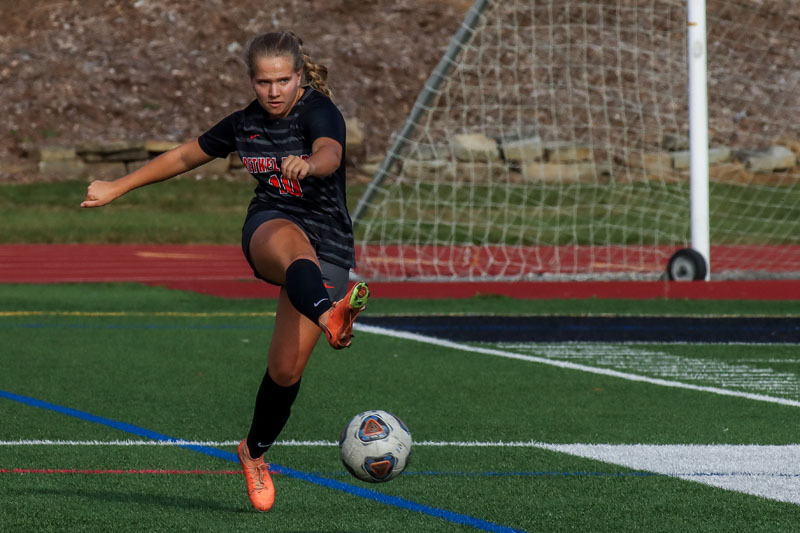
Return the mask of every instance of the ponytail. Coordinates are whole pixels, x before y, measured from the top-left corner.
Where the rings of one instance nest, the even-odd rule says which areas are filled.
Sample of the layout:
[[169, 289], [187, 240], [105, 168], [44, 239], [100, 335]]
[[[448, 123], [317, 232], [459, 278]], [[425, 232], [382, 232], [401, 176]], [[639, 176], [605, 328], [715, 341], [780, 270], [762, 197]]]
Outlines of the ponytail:
[[314, 63], [308, 55], [303, 51], [304, 71], [304, 75], [308, 85], [324, 94], [329, 98], [333, 98], [332, 92], [327, 85], [328, 68], [324, 65]]

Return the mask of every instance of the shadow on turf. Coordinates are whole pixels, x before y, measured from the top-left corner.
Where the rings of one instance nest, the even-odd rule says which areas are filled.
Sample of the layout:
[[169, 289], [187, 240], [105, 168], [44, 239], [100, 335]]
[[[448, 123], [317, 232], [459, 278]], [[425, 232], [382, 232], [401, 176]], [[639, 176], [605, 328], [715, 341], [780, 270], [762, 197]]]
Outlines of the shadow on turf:
[[117, 502], [127, 504], [152, 505], [181, 508], [191, 510], [218, 511], [222, 512], [249, 513], [254, 512], [249, 507], [224, 505], [220, 501], [204, 499], [195, 499], [176, 496], [166, 496], [162, 495], [96, 490], [54, 489], [48, 488], [34, 488], [36, 489], [21, 490], [17, 491], [20, 495], [29, 494], [45, 496], [73, 498], [77, 497], [95, 500], [103, 502]]
[[[47, 497], [78, 497], [105, 502], [117, 502], [126, 504], [153, 505], [164, 507], [174, 507], [192, 510], [212, 511], [252, 515], [256, 516], [262, 514], [252, 509], [249, 505], [244, 503], [240, 506], [227, 506], [216, 500], [198, 499], [193, 499], [171, 496], [163, 496], [135, 493], [127, 493], [112, 491], [61, 489], [38, 488], [26, 490], [13, 490], [19, 495], [33, 495]], [[345, 530], [338, 530], [323, 529], [319, 530], [292, 530], [285, 533], [352, 533]]]

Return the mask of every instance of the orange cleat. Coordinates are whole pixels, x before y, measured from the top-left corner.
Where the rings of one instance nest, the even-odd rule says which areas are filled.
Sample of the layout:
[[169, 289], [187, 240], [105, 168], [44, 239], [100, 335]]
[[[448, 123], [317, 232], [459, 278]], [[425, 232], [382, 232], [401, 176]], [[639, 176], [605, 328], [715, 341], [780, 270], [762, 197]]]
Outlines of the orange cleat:
[[342, 349], [350, 346], [351, 342], [353, 324], [358, 314], [365, 309], [369, 294], [369, 290], [366, 282], [359, 282], [354, 285], [350, 289], [344, 298], [334, 303], [331, 309], [326, 327], [322, 328], [330, 345], [335, 349]]
[[239, 445], [238, 450], [238, 456], [244, 472], [249, 497], [252, 504], [258, 511], [265, 512], [270, 510], [274, 502], [275, 493], [274, 486], [269, 473], [269, 464], [263, 460], [263, 456], [256, 459], [251, 458], [245, 438]]

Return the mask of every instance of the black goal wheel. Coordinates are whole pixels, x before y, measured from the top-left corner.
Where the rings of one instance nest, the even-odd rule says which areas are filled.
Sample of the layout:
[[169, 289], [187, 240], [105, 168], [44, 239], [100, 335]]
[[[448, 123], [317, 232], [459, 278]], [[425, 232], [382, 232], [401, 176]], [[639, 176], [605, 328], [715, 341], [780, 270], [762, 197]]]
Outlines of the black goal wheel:
[[675, 252], [670, 259], [667, 268], [667, 275], [669, 280], [676, 281], [683, 281], [704, 280], [707, 273], [707, 267], [705, 259], [700, 253], [693, 249], [689, 248], [684, 248]]

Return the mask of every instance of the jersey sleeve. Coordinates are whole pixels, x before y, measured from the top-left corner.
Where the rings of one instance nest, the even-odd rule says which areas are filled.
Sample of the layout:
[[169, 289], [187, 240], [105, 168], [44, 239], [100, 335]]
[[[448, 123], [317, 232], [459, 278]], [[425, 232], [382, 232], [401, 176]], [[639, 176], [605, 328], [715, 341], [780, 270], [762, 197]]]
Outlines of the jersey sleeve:
[[336, 106], [328, 98], [320, 98], [313, 103], [303, 117], [303, 126], [307, 138], [313, 143], [316, 139], [324, 137], [332, 138], [338, 142], [344, 147], [346, 138], [346, 128], [344, 118]]
[[223, 119], [199, 137], [198, 142], [202, 150], [208, 155], [219, 158], [225, 158], [232, 152], [236, 150], [235, 144], [236, 112]]

